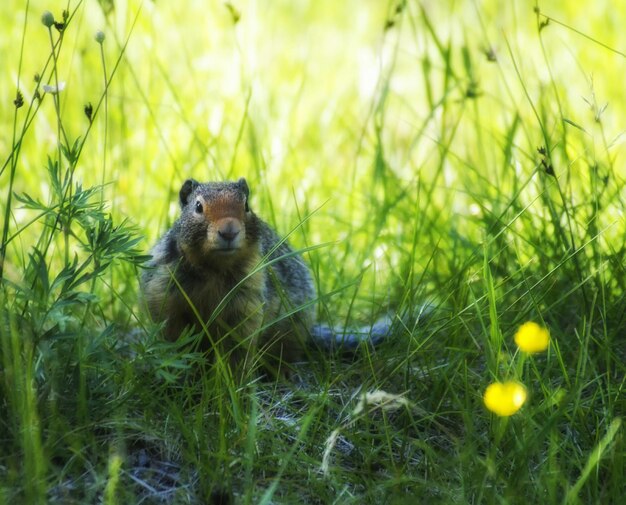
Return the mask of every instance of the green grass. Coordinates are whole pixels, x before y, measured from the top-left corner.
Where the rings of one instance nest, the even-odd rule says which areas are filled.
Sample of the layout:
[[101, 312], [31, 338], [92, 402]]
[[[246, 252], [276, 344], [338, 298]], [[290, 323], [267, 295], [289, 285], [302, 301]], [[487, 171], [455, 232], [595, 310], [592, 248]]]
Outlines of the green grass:
[[[46, 9], [62, 20], [58, 4], [9, 0], [0, 6], [0, 49], [6, 69], [0, 77], [0, 203], [2, 266], [0, 300], [0, 503], [220, 503], [220, 497], [238, 503], [619, 503], [625, 493], [626, 453], [623, 419], [626, 409], [626, 295], [623, 142], [626, 13], [607, 0], [581, 7], [572, 2], [368, 2], [347, 1], [214, 3], [85, 0], [68, 2], [63, 34], [40, 23]], [[164, 343], [146, 314], [138, 292], [138, 276], [147, 250], [177, 217], [176, 196], [182, 180], [192, 176], [201, 180], [247, 177], [254, 210], [304, 252], [319, 287], [319, 320], [341, 325], [364, 325], [389, 312], [398, 315], [391, 338], [375, 350], [361, 348], [349, 359], [313, 351], [293, 381], [234, 384], [224, 366], [213, 366], [184, 345]], [[510, 418], [498, 418], [485, 409], [481, 395], [491, 382], [513, 378], [525, 383], [530, 395], [524, 407]], [[527, 357], [518, 352], [512, 338], [518, 326], [529, 319], [549, 327], [552, 343], [547, 352]], [[58, 95], [42, 89], [66, 83]], [[101, 44], [93, 39], [98, 29], [107, 36]]]

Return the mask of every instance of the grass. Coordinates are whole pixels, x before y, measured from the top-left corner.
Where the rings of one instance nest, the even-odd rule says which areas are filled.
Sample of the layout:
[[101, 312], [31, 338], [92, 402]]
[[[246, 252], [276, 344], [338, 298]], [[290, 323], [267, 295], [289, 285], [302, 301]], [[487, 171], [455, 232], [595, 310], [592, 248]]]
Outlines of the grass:
[[[9, 70], [0, 77], [2, 263], [0, 301], [0, 503], [619, 503], [624, 493], [626, 392], [623, 146], [624, 13], [605, 1], [584, 8], [555, 0], [535, 3], [381, 2], [247, 2], [211, 5], [83, 0], [67, 2], [65, 19], [56, 5], [34, 1], [2, 3], [0, 47]], [[364, 325], [389, 312], [397, 315], [392, 336], [377, 349], [361, 348], [349, 358], [313, 352], [294, 381], [234, 384], [224, 366], [212, 366], [185, 345], [165, 343], [147, 317], [138, 292], [138, 276], [148, 248], [176, 217], [176, 194], [184, 178], [221, 179], [244, 175], [252, 188], [253, 208], [304, 253], [319, 286], [319, 319], [338, 325]], [[526, 404], [512, 417], [497, 417], [484, 407], [482, 396], [490, 382], [521, 380], [529, 394]], [[527, 356], [517, 351], [512, 335], [527, 320], [549, 328], [552, 342], [546, 353]], [[64, 27], [42, 25], [41, 16], [48, 8]]]

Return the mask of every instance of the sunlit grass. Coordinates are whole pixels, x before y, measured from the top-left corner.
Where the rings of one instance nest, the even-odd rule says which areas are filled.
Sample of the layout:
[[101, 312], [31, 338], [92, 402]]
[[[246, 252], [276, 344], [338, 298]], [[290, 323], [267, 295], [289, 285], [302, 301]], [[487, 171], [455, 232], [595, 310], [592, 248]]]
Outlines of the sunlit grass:
[[[608, 0], [585, 6], [555, 0], [537, 3], [465, 2], [220, 2], [78, 1], [67, 4], [10, 1], [0, 5], [0, 49], [6, 69], [0, 76], [0, 210], [3, 259], [0, 323], [0, 502], [31, 503], [218, 503], [221, 498], [240, 503], [517, 503], [617, 503], [623, 498], [626, 353], [624, 342], [626, 299], [623, 145], [626, 61], [625, 13]], [[178, 189], [184, 179], [231, 179], [246, 176], [254, 210], [305, 253], [319, 287], [319, 319], [338, 325], [371, 323], [383, 314], [393, 316], [393, 336], [377, 350], [364, 347], [348, 358], [312, 352], [292, 382], [236, 385], [225, 366], [212, 366], [187, 346], [163, 343], [141, 304], [137, 278], [142, 255], [176, 218]], [[62, 27], [41, 22], [47, 10]], [[483, 398], [491, 383], [500, 384], [494, 395]]]

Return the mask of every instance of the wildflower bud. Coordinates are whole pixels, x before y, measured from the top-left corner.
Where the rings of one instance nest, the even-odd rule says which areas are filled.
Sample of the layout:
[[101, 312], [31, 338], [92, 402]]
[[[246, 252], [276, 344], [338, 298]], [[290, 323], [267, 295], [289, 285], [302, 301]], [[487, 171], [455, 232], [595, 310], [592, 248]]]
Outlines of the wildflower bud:
[[54, 18], [53, 14], [49, 11], [45, 11], [42, 15], [41, 20], [44, 25], [48, 28], [51, 28], [54, 23]]
[[39, 73], [35, 73], [34, 78], [34, 82], [39, 83], [41, 79], [41, 77]]
[[105, 34], [103, 31], [99, 30], [98, 30], [95, 35], [95, 39], [97, 43], [101, 44], [104, 42], [105, 38]]
[[22, 93], [18, 90], [16, 94], [16, 97], [14, 101], [14, 104], [16, 108], [20, 108], [24, 105], [24, 101]]

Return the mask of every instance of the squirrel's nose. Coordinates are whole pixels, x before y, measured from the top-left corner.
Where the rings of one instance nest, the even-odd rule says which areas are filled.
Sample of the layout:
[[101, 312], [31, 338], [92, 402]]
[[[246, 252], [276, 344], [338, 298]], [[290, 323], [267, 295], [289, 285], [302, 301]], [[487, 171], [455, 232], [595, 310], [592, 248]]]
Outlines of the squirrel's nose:
[[227, 242], [232, 242], [239, 235], [240, 231], [239, 227], [234, 224], [236, 223], [229, 221], [222, 226], [218, 231], [218, 234], [220, 238]]

